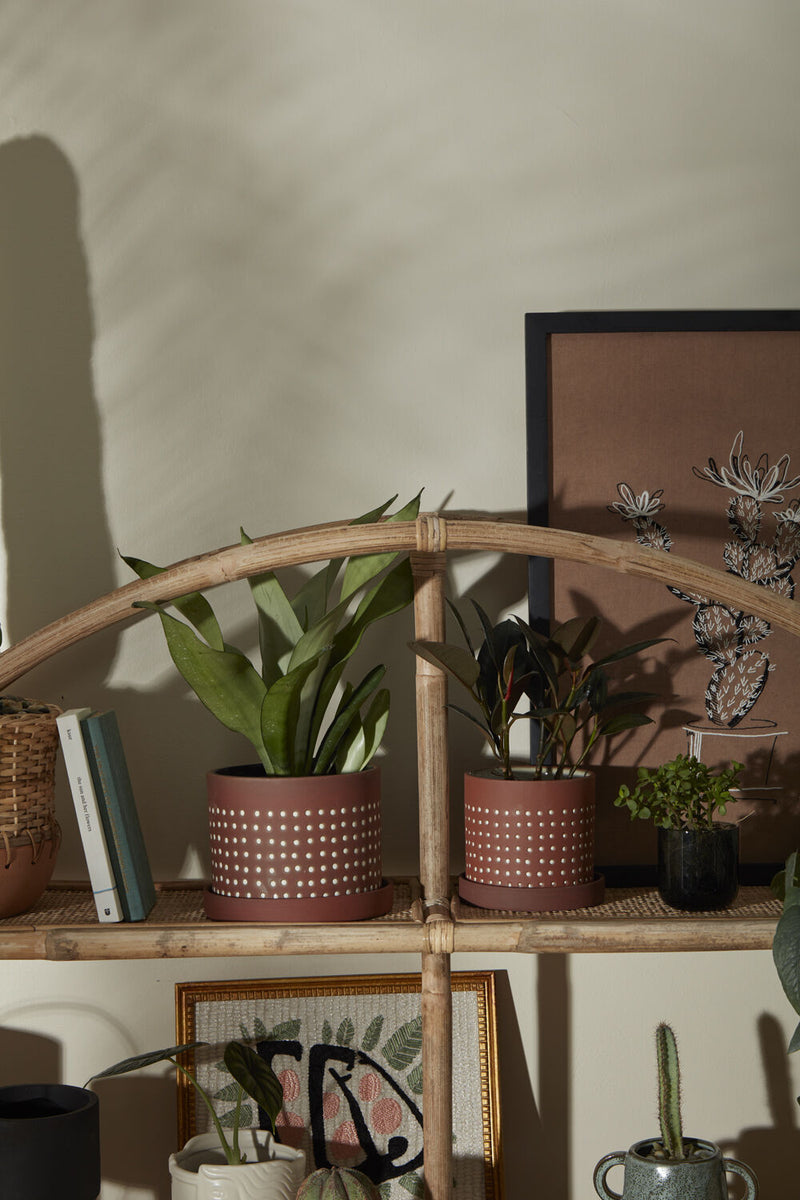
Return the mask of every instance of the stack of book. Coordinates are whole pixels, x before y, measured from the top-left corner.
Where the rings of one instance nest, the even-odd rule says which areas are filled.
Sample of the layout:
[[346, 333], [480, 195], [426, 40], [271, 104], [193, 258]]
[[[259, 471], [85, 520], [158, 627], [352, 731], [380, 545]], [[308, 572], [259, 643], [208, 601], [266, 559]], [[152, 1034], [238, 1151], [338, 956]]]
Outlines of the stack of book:
[[66, 711], [56, 719], [98, 917], [101, 922], [137, 921], [145, 918], [155, 904], [155, 889], [137, 812], [116, 716], [113, 711], [98, 713], [88, 708], [74, 708]]

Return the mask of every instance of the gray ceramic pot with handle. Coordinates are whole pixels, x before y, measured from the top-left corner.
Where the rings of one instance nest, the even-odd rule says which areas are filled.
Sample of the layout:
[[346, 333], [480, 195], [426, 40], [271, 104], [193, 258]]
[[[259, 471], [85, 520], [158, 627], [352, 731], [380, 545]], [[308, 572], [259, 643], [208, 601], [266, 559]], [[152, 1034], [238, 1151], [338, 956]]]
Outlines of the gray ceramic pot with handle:
[[[723, 1157], [721, 1150], [716, 1144], [699, 1139], [683, 1139], [694, 1143], [699, 1157], [671, 1161], [649, 1157], [655, 1139], [646, 1139], [635, 1144], [626, 1152], [615, 1152], [607, 1155], [595, 1166], [594, 1183], [597, 1194], [604, 1200], [728, 1200], [726, 1172], [739, 1174], [746, 1182], [745, 1200], [758, 1200], [758, 1182], [750, 1168], [737, 1160]], [[623, 1192], [619, 1193], [612, 1190], [605, 1184], [609, 1170], [618, 1165], [624, 1166]]]

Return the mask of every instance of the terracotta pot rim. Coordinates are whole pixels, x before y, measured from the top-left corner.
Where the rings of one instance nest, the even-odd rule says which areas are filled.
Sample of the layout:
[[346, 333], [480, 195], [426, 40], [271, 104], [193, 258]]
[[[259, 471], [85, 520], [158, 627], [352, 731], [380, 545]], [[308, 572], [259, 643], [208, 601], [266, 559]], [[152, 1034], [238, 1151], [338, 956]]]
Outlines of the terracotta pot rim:
[[550, 778], [547, 774], [533, 776], [528, 773], [536, 770], [533, 766], [522, 764], [512, 765], [512, 769], [519, 774], [515, 779], [506, 779], [494, 768], [472, 769], [465, 771], [465, 778], [476, 778], [507, 785], [521, 784], [528, 785], [533, 783], [542, 784], [574, 784], [585, 780], [594, 779], [594, 773], [590, 770], [581, 768], [575, 771], [573, 775], [556, 778]]
[[273, 786], [296, 784], [301, 781], [314, 783], [323, 786], [326, 781], [337, 780], [359, 776], [363, 777], [373, 775], [380, 772], [380, 766], [376, 764], [371, 765], [360, 771], [322, 774], [300, 775], [267, 775], [260, 763], [248, 763], [216, 768], [207, 772], [207, 777], [234, 778], [241, 781], [251, 780], [259, 783], [268, 782]]

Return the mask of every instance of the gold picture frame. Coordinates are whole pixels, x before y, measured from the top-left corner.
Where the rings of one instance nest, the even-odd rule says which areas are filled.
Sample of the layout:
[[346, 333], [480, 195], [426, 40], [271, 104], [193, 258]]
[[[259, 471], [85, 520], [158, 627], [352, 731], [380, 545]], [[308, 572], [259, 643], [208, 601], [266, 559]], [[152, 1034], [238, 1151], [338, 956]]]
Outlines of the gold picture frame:
[[[308, 1172], [322, 1166], [354, 1166], [372, 1176], [385, 1200], [406, 1200], [423, 1194], [421, 975], [395, 974], [176, 983], [176, 1030], [178, 1044], [198, 1040], [210, 1044], [192, 1055], [199, 1082], [212, 1094], [220, 1114], [233, 1109], [221, 1060], [224, 1043], [237, 1038], [254, 1042], [282, 1080], [286, 1100], [278, 1123], [281, 1139], [306, 1151]], [[452, 976], [454, 1089], [453, 1141], [456, 1194], [463, 1200], [503, 1200], [495, 989], [494, 972], [454, 972]], [[189, 1081], [178, 1075], [178, 1143], [207, 1128], [205, 1113]]]

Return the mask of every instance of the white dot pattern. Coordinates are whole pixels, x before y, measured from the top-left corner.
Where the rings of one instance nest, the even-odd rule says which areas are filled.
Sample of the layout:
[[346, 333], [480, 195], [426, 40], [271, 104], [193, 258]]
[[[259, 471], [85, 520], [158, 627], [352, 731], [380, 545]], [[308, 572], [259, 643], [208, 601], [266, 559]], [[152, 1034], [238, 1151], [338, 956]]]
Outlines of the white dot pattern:
[[382, 882], [380, 798], [352, 804], [265, 808], [263, 804], [249, 812], [218, 803], [208, 806], [213, 892], [226, 897], [248, 899], [306, 899], [347, 895], [378, 889]]
[[465, 806], [466, 876], [477, 883], [519, 887], [560, 887], [589, 882], [593, 878], [594, 832], [594, 805], [552, 809], [499, 809], [466, 801]]

